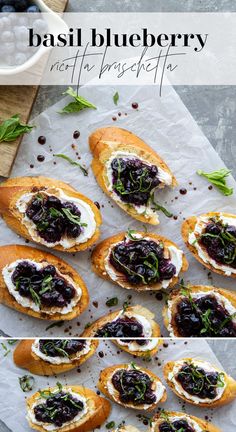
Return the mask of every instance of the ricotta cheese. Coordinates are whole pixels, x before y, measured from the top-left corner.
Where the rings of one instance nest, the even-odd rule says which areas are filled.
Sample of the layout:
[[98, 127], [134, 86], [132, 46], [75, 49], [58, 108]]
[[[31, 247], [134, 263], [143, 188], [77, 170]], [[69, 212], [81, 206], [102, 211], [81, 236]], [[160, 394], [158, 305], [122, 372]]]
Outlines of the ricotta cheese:
[[[193, 401], [195, 404], [204, 403], [208, 403], [210, 404], [215, 401], [221, 398], [225, 390], [226, 386], [225, 378], [221, 378], [221, 379], [224, 383], [224, 387], [216, 387], [216, 396], [214, 399], [204, 398], [205, 399], [197, 397], [199, 396], [189, 394], [189, 393], [184, 390], [181, 384], [177, 381], [176, 376], [180, 371], [182, 367], [185, 362], [184, 360], [176, 361], [173, 370], [169, 373], [168, 378], [174, 385], [177, 392], [182, 395], [189, 400]], [[214, 367], [207, 362], [204, 361], [194, 360], [194, 365], [200, 367], [206, 372], [219, 372]]]
[[119, 345], [127, 347], [131, 352], [141, 351], [143, 352], [150, 351], [157, 347], [159, 343], [158, 339], [152, 338], [153, 339], [148, 339], [146, 344], [144, 345], [140, 345], [135, 341], [129, 342], [125, 342], [124, 339], [117, 339], [117, 343], [119, 343]]
[[53, 247], [57, 245], [61, 245], [64, 249], [68, 249], [78, 244], [87, 242], [94, 234], [96, 229], [96, 223], [94, 214], [90, 206], [86, 202], [79, 198], [71, 197], [67, 195], [59, 188], [53, 188], [53, 187], [43, 191], [43, 194], [50, 196], [53, 195], [59, 198], [63, 202], [71, 202], [77, 206], [81, 213], [81, 222], [87, 224], [87, 226], [83, 227], [83, 230], [80, 235], [76, 238], [70, 238], [66, 236], [63, 236], [60, 241], [54, 243], [50, 243], [40, 237], [37, 231], [36, 226], [31, 219], [28, 218], [26, 214], [27, 205], [35, 195], [36, 195], [40, 192], [28, 193], [21, 196], [16, 203], [16, 206], [19, 212], [24, 215], [22, 221], [34, 241], [40, 243], [49, 247]]
[[[77, 401], [81, 401], [84, 405], [82, 410], [75, 416], [73, 420], [66, 422], [60, 427], [54, 425], [50, 423], [41, 422], [36, 420], [34, 412], [34, 409], [37, 405], [45, 403], [45, 399], [40, 397], [37, 400], [32, 406], [32, 407], [27, 409], [27, 417], [26, 415], [27, 420], [36, 425], [40, 426], [46, 431], [57, 431], [76, 422], [80, 420], [85, 416], [88, 411], [87, 400], [82, 396], [77, 393], [73, 392], [72, 389], [68, 388], [70, 389], [63, 389], [66, 393], [70, 393]], [[56, 390], [55, 393], [57, 392]]]
[[[188, 241], [190, 245], [194, 246], [197, 252], [199, 257], [201, 258], [204, 263], [212, 265], [216, 269], [223, 271], [228, 277], [232, 274], [236, 274], [236, 269], [226, 265], [220, 264], [210, 257], [205, 249], [201, 246], [197, 240], [204, 230], [206, 226], [209, 221], [209, 218], [204, 216], [199, 216], [193, 232], [189, 233]], [[224, 224], [228, 224], [236, 227], [236, 218], [226, 217], [220, 214], [220, 219]]]
[[69, 284], [73, 285], [76, 291], [74, 298], [68, 303], [68, 305], [62, 308], [56, 307], [49, 307], [51, 308], [43, 307], [39, 307], [34, 301], [29, 298], [20, 295], [19, 291], [16, 290], [16, 287], [12, 281], [12, 276], [18, 264], [24, 261], [29, 263], [35, 265], [36, 269], [39, 270], [48, 265], [48, 262], [39, 263], [35, 261], [27, 259], [19, 259], [4, 267], [2, 271], [3, 278], [9, 292], [21, 306], [32, 309], [36, 312], [42, 312], [51, 315], [55, 314], [59, 312], [62, 314], [66, 314], [72, 311], [81, 298], [82, 294], [81, 288], [77, 285], [75, 285], [74, 281], [67, 275], [62, 274], [58, 269], [56, 269], [58, 274], [63, 278], [67, 280]]
[[36, 339], [32, 345], [32, 352], [37, 355], [37, 356], [43, 360], [55, 365], [64, 364], [69, 364], [87, 354], [90, 350], [91, 342], [90, 340], [86, 340], [86, 343], [83, 349], [74, 354], [70, 357], [56, 356], [55, 357], [49, 356], [45, 354], [40, 350], [39, 345], [40, 339]]

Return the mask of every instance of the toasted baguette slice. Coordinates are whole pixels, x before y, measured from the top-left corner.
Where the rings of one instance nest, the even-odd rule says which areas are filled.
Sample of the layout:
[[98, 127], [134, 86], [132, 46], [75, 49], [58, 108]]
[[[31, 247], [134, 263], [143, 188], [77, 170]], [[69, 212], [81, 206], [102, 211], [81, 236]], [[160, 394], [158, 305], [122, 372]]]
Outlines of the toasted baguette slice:
[[[45, 360], [40, 357], [32, 350], [32, 346], [35, 340], [33, 338], [32, 340], [28, 339], [29, 340], [21, 340], [17, 346], [14, 351], [13, 358], [15, 363], [18, 367], [26, 369], [30, 372], [37, 375], [49, 376], [64, 373], [77, 367], [81, 365], [93, 355], [94, 355], [99, 343], [97, 340], [88, 340], [89, 345], [89, 351], [85, 354], [83, 354], [77, 358], [74, 359], [72, 358], [70, 363], [63, 362], [59, 364], [54, 364], [49, 361]], [[59, 358], [61, 356], [58, 354]]]
[[[190, 404], [198, 406], [207, 408], [211, 408], [225, 405], [233, 401], [236, 397], [236, 381], [224, 372], [219, 369], [219, 368], [212, 365], [205, 361], [201, 360], [196, 360], [192, 358], [185, 358], [177, 361], [170, 361], [166, 363], [163, 369], [164, 377], [168, 385], [175, 394], [186, 402], [190, 403]], [[181, 363], [186, 361], [201, 366], [202, 368], [206, 367], [207, 368], [212, 367], [212, 371], [215, 371], [224, 374], [224, 378], [225, 386], [223, 392], [218, 399], [209, 400], [209, 402], [202, 402], [200, 398], [198, 398], [198, 402], [192, 399], [190, 394], [189, 398], [182, 394], [176, 387], [175, 383], [170, 378], [169, 374], [173, 373], [175, 367], [178, 367], [178, 363], [180, 360]]]
[[[165, 326], [170, 332], [170, 337], [185, 337], [179, 331], [178, 326], [175, 320], [175, 315], [177, 311], [177, 306], [179, 302], [183, 297], [183, 290], [179, 289], [171, 292], [168, 301], [166, 305], [163, 309], [163, 317]], [[236, 294], [235, 292], [212, 286], [196, 285], [197, 286], [188, 285], [188, 291], [190, 295], [194, 296], [194, 293], [204, 292], [206, 293], [214, 293], [221, 296], [227, 300], [234, 307], [236, 312]]]
[[[195, 422], [195, 424], [202, 429], [202, 432], [222, 432], [222, 431], [211, 423], [204, 419], [204, 420], [194, 416], [179, 412], [169, 411], [164, 411], [164, 412], [156, 414], [153, 418], [151, 427], [149, 428], [149, 432], [160, 432], [160, 427], [166, 420], [167, 418], [170, 422], [172, 418], [178, 418], [187, 420], [192, 426]], [[199, 431], [199, 427], [196, 431], [197, 432]], [[195, 432], [195, 428], [194, 431]]]
[[125, 426], [121, 426], [113, 430], [112, 432], [140, 432], [136, 427], [129, 425], [123, 425]]
[[[28, 246], [16, 245], [5, 246], [0, 246], [0, 303], [5, 305], [20, 312], [37, 318], [49, 320], [71, 320], [85, 311], [89, 303], [89, 295], [85, 283], [77, 272], [67, 263], [58, 257], [43, 251]], [[81, 288], [82, 294], [80, 299], [77, 304], [73, 308], [73, 310], [65, 314], [62, 314], [58, 312], [51, 315], [48, 313], [34, 310], [29, 307], [25, 307], [20, 304], [17, 301], [9, 291], [7, 287], [2, 273], [4, 268], [19, 259], [25, 260], [27, 259], [32, 260], [38, 263], [46, 262], [46, 263], [54, 265], [60, 273], [66, 277], [69, 277], [75, 284]]]
[[[169, 186], [173, 187], [177, 185], [177, 181], [167, 165], [156, 152], [141, 139], [130, 131], [115, 127], [105, 127], [96, 130], [89, 136], [89, 143], [91, 151], [93, 155], [92, 168], [97, 181], [99, 185], [105, 193], [115, 201], [117, 205], [121, 207], [124, 211], [134, 218], [142, 222], [157, 225], [159, 221], [157, 213], [150, 211], [149, 214], [143, 212], [143, 214], [138, 213], [136, 207], [128, 204], [121, 201], [116, 193], [110, 190], [110, 186], [107, 171], [107, 167], [106, 165], [110, 158], [118, 152], [122, 152], [134, 154], [137, 159], [141, 159], [142, 161], [160, 168], [169, 176]], [[158, 187], [164, 187], [166, 184], [162, 182]]]
[[[137, 285], [131, 284], [126, 280], [125, 275], [117, 270], [111, 265], [112, 271], [109, 275], [108, 268], [108, 262], [111, 251], [115, 246], [117, 244], [127, 239], [127, 233], [122, 232], [104, 240], [97, 245], [94, 250], [92, 254], [92, 268], [94, 272], [104, 279], [109, 280], [119, 285], [124, 288], [129, 289], [133, 289], [139, 291], [155, 290], [159, 290], [163, 288], [163, 286], [160, 282], [148, 285], [141, 284]], [[157, 242], [158, 243], [163, 243], [164, 247], [164, 252], [168, 258], [170, 254], [168, 247], [172, 247], [176, 248], [177, 252], [181, 255], [182, 265], [180, 270], [172, 279], [170, 279], [168, 287], [172, 287], [176, 285], [180, 271], [182, 271], [183, 272], [187, 271], [188, 267], [188, 263], [185, 256], [175, 243], [164, 237], [153, 233], [148, 233], [136, 231], [133, 237], [137, 236], [140, 237], [140, 240], [145, 239]]]
[[[206, 261], [203, 260], [199, 255], [198, 251], [196, 247], [197, 246], [197, 242], [194, 244], [190, 244], [189, 239], [189, 234], [195, 231], [195, 228], [200, 219], [201, 218], [205, 218], [219, 217], [223, 216], [223, 217], [235, 219], [235, 226], [236, 224], [236, 215], [228, 213], [220, 212], [208, 212], [210, 213], [203, 214], [199, 216], [194, 216], [190, 217], [183, 222], [182, 227], [182, 236], [185, 243], [189, 250], [198, 261], [203, 265], [210, 270], [214, 272], [225, 276], [236, 277], [236, 270], [231, 267], [232, 271], [231, 274], [227, 274], [224, 270], [220, 268], [215, 268], [221, 266], [211, 259], [206, 252]], [[210, 259], [210, 262], [207, 260]], [[231, 266], [226, 266], [229, 267]]]
[[[11, 229], [21, 236], [29, 240], [46, 246], [56, 250], [71, 252], [75, 252], [87, 249], [96, 242], [99, 236], [99, 227], [101, 224], [101, 216], [99, 211], [95, 204], [90, 199], [76, 191], [76, 190], [66, 183], [53, 179], [40, 176], [38, 177], [21, 177], [9, 179], [0, 185], [0, 214]], [[60, 244], [56, 244], [53, 246], [42, 239], [38, 236], [33, 238], [28, 228], [23, 221], [24, 213], [20, 212], [17, 206], [18, 200], [24, 195], [28, 193], [43, 192], [47, 192], [53, 195], [57, 194], [56, 189], [60, 189], [65, 195], [72, 199], [74, 198], [82, 201], [89, 206], [95, 222], [96, 228], [92, 236], [86, 241], [81, 243], [77, 243], [71, 247], [66, 248]], [[89, 221], [80, 221], [86, 223]]]
[[117, 370], [123, 369], [127, 370], [133, 367], [132, 365], [126, 364], [119, 364], [109, 367], [108, 367], [101, 371], [97, 387], [103, 394], [111, 400], [126, 408], [138, 409], [139, 410], [144, 410], [148, 412], [156, 408], [158, 404], [166, 401], [167, 397], [166, 390], [161, 381], [153, 372], [145, 368], [141, 367], [135, 366], [135, 368], [145, 373], [152, 379], [154, 384], [160, 388], [160, 398], [156, 400], [153, 404], [149, 405], [145, 404], [146, 403], [136, 405], [129, 403], [126, 404], [120, 401], [119, 396], [119, 392], [113, 387], [111, 393], [111, 388], [109, 384], [112, 385], [111, 381], [112, 377]]
[[[134, 315], [146, 318], [150, 325], [152, 334], [151, 333], [150, 337], [160, 337], [161, 334], [159, 325], [154, 321], [154, 314], [147, 309], [139, 305], [127, 307], [125, 311], [119, 310], [110, 313], [100, 318], [93, 323], [86, 329], [84, 331], [81, 337], [92, 337], [96, 336], [97, 331], [103, 327], [106, 324], [116, 320], [120, 316], [128, 316], [130, 317]], [[128, 347], [127, 350], [129, 353]]]
[[112, 341], [117, 347], [126, 352], [136, 357], [140, 357], [145, 359], [153, 357], [158, 352], [159, 348], [163, 341], [161, 338], [152, 337], [151, 339], [147, 339], [147, 346], [143, 345], [139, 345], [135, 339], [134, 339], [130, 342], [126, 342], [122, 338], [122, 342], [118, 339], [112, 339]]
[[[100, 397], [95, 393], [89, 389], [81, 386], [76, 386], [63, 386], [63, 390], [71, 389], [75, 393], [77, 393], [86, 399], [88, 410], [86, 414], [79, 420], [66, 426], [55, 429], [54, 430], [62, 432], [89, 432], [102, 425], [108, 417], [110, 413], [111, 407], [109, 402], [105, 399]], [[33, 395], [27, 399], [27, 411], [32, 409], [33, 405], [38, 401], [36, 400], [40, 398], [40, 393], [38, 392]], [[41, 426], [34, 423], [27, 417], [30, 427], [41, 432], [45, 432], [47, 430]], [[45, 389], [53, 392], [56, 388]]]

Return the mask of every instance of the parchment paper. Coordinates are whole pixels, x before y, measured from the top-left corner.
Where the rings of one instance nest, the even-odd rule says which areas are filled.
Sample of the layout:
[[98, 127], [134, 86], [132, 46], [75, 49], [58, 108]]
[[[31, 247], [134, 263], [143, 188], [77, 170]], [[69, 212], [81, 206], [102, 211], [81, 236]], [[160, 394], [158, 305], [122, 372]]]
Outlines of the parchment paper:
[[[110, 340], [105, 343], [101, 341], [96, 354], [80, 367], [80, 374], [76, 370], [54, 377], [45, 377], [35, 376], [35, 386], [32, 392], [27, 393], [23, 393], [18, 382], [18, 378], [28, 373], [27, 371], [16, 367], [13, 362], [11, 353], [2, 359], [3, 351], [1, 349], [0, 378], [0, 396], [1, 400], [0, 411], [0, 419], [14, 432], [28, 432], [32, 429], [30, 429], [25, 418], [25, 397], [29, 396], [40, 388], [41, 389], [51, 385], [56, 385], [57, 381], [66, 384], [79, 384], [96, 391], [96, 385], [99, 376], [99, 372], [104, 368], [111, 365], [125, 363], [132, 361], [133, 357], [126, 353], [122, 352], [116, 348]], [[201, 348], [199, 351], [199, 341], [195, 340], [189, 340], [186, 345], [183, 339], [175, 341], [169, 339], [167, 348], [161, 347], [155, 358], [150, 362], [144, 362], [144, 360], [135, 359], [135, 364], [148, 368], [161, 378], [162, 382], [165, 384], [162, 372], [163, 365], [169, 360], [175, 360], [186, 357], [191, 357], [206, 360], [210, 362], [214, 365], [222, 367], [206, 341], [201, 340]], [[208, 416], [211, 422], [226, 432], [234, 432], [236, 424], [236, 401], [224, 407], [213, 409], [195, 407], [185, 403], [180, 399], [167, 387], [167, 391], [168, 397], [166, 402], [159, 405], [162, 408], [172, 410], [181, 411], [201, 417]], [[108, 420], [100, 430], [103, 432], [107, 430], [105, 424], [111, 421], [115, 421], [116, 425], [125, 420], [127, 424], [131, 424], [140, 428], [141, 432], [148, 429], [137, 417], [136, 415], [144, 412], [125, 409], [113, 403], [111, 415]], [[149, 418], [153, 415], [146, 413]], [[230, 374], [230, 370], [225, 372]]]
[[[169, 86], [163, 89], [161, 99], [158, 87], [130, 87], [126, 86], [118, 88], [108, 87], [88, 87], [82, 87], [79, 93], [97, 106], [97, 110], [86, 110], [78, 114], [62, 115], [57, 112], [70, 100], [65, 98], [32, 121], [37, 127], [29, 135], [25, 136], [12, 172], [12, 176], [33, 175], [43, 175], [68, 182], [91, 199], [100, 203], [103, 222], [101, 233], [101, 239], [128, 228], [143, 229], [143, 225], [132, 219], [107, 198], [97, 184], [90, 168], [88, 177], [84, 176], [78, 167], [72, 166], [66, 161], [53, 157], [53, 153], [63, 153], [69, 155], [72, 159], [76, 159], [76, 151], [81, 155], [81, 161], [89, 168], [91, 157], [87, 143], [89, 134], [98, 127], [110, 125], [126, 128], [140, 136], [162, 156], [176, 175], [179, 185], [174, 191], [166, 190], [160, 192], [158, 199], [178, 216], [177, 220], [167, 218], [160, 213], [160, 225], [156, 227], [147, 225], [148, 230], [162, 234], [176, 242], [186, 252], [190, 265], [189, 271], [185, 276], [185, 282], [209, 284], [234, 289], [234, 279], [214, 275], [210, 276], [203, 266], [190, 256], [181, 239], [180, 228], [184, 217], [210, 211], [223, 211], [235, 212], [235, 196], [225, 197], [215, 189], [209, 190], [207, 181], [196, 174], [196, 170], [200, 168], [208, 172], [225, 166], [197, 125], [173, 88]], [[91, 298], [90, 307], [83, 315], [59, 328], [55, 327], [48, 331], [46, 335], [79, 335], [86, 324], [109, 312], [109, 308], [104, 304], [108, 298], [118, 297], [120, 309], [127, 299], [127, 295], [132, 294], [131, 303], [146, 306], [155, 313], [156, 319], [161, 326], [163, 334], [168, 335], [162, 324], [161, 312], [164, 302], [157, 301], [155, 294], [131, 292], [113, 284], [102, 280], [91, 272], [89, 259], [90, 252], [77, 253], [75, 257], [70, 254], [54, 252], [65, 259], [79, 271], [87, 284]], [[0, 305], [0, 327], [6, 334], [14, 336], [33, 336], [42, 335], [49, 323], [26, 316]], [[0, 226], [1, 231], [0, 244], [9, 244], [18, 243], [25, 244], [25, 240], [20, 238], [1, 221]], [[38, 138], [41, 134], [47, 137], [47, 142], [44, 146], [38, 145]], [[120, 100], [117, 107], [113, 103], [113, 95], [118, 89]], [[78, 140], [73, 140], [73, 133], [76, 129], [81, 132]], [[38, 154], [45, 155], [45, 162], [41, 163], [36, 160]], [[138, 102], [140, 108], [136, 111], [131, 106], [132, 102]], [[188, 190], [186, 196], [179, 193], [180, 186]], [[235, 181], [229, 177], [229, 184], [235, 187]], [[77, 144], [77, 150], [71, 149], [71, 143]], [[30, 168], [30, 164], [34, 164], [34, 169]], [[117, 121], [111, 120], [115, 116]]]

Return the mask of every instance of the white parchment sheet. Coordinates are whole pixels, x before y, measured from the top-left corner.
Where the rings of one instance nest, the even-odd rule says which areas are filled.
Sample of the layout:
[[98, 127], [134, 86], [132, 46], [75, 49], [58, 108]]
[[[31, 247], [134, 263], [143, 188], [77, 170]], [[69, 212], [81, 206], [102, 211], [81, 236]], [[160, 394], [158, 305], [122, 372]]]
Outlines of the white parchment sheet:
[[[120, 351], [110, 340], [106, 342], [101, 341], [96, 354], [80, 367], [80, 374], [76, 370], [54, 377], [45, 377], [35, 376], [35, 386], [32, 392], [27, 393], [23, 393], [18, 382], [18, 378], [28, 373], [26, 370], [20, 369], [15, 366], [12, 359], [12, 352], [3, 358], [3, 350], [1, 350], [0, 375], [0, 419], [14, 432], [28, 432], [32, 429], [30, 429], [25, 418], [26, 413], [25, 404], [25, 397], [29, 396], [40, 388], [41, 389], [54, 385], [58, 382], [69, 385], [82, 385], [96, 391], [96, 386], [100, 371], [104, 368], [115, 364], [128, 363], [134, 360], [136, 364], [147, 368], [153, 371], [165, 383], [162, 372], [163, 365], [170, 360], [175, 360], [186, 357], [196, 358], [206, 360], [214, 365], [222, 367], [206, 341], [189, 340], [187, 343], [183, 340], [169, 340], [167, 348], [160, 346], [160, 350], [151, 362], [143, 362], [145, 360], [135, 359], [127, 353]], [[215, 409], [202, 408], [193, 406], [185, 403], [180, 399], [167, 387], [167, 401], [159, 405], [160, 408], [178, 411], [183, 411], [203, 418], [207, 415], [211, 422], [226, 432], [231, 432], [235, 431], [236, 423], [236, 401], [226, 406]], [[105, 424], [111, 421], [115, 421], [116, 425], [125, 420], [126, 424], [131, 424], [140, 428], [141, 431], [146, 431], [147, 427], [137, 418], [137, 414], [145, 412], [122, 408], [118, 405], [112, 403], [112, 410], [109, 418], [100, 431], [107, 431]], [[13, 352], [15, 346], [11, 348]], [[199, 341], [201, 345], [199, 350]], [[151, 417], [152, 413], [147, 415]]]
[[[235, 195], [227, 198], [214, 188], [209, 191], [207, 181], [196, 174], [196, 169], [202, 169], [208, 172], [225, 166], [172, 87], [164, 87], [161, 99], [158, 88], [154, 86], [140, 87], [87, 87], [80, 88], [80, 94], [96, 105], [98, 110], [85, 110], [77, 114], [65, 115], [57, 113], [71, 99], [65, 98], [32, 121], [37, 127], [29, 135], [25, 136], [15, 163], [12, 176], [35, 175], [42, 175], [62, 180], [69, 183], [91, 199], [100, 203], [103, 220], [101, 231], [101, 239], [129, 228], [143, 230], [143, 225], [127, 215], [101, 191], [94, 178], [90, 167], [89, 176], [85, 177], [79, 168], [71, 165], [65, 160], [53, 157], [53, 153], [63, 153], [76, 160], [76, 150], [81, 157], [80, 161], [89, 167], [91, 156], [88, 146], [88, 135], [97, 128], [109, 125], [126, 128], [141, 137], [161, 155], [176, 175], [179, 185], [175, 190], [164, 190], [159, 193], [159, 200], [179, 218], [176, 220], [167, 218], [160, 213], [161, 224], [157, 228], [147, 224], [148, 230], [159, 233], [171, 239], [183, 248], [189, 260], [190, 268], [185, 277], [186, 282], [209, 284], [234, 289], [234, 279], [214, 275], [210, 278], [206, 269], [191, 257], [183, 243], [180, 234], [181, 224], [184, 217], [205, 212], [222, 210], [235, 213], [236, 207]], [[90, 307], [82, 316], [60, 327], [55, 327], [47, 331], [45, 335], [77, 335], [82, 332], [84, 325], [109, 312], [109, 308], [105, 305], [107, 298], [119, 297], [118, 307], [122, 308], [123, 302], [127, 299], [127, 295], [132, 294], [131, 304], [141, 304], [153, 311], [162, 329], [163, 334], [167, 336], [167, 332], [163, 327], [161, 312], [164, 302], [156, 299], [154, 294], [126, 290], [112, 283], [104, 281], [91, 272], [90, 263], [90, 251], [75, 254], [56, 253], [72, 264], [85, 280], [91, 297]], [[19, 313], [0, 305], [0, 329], [13, 337], [42, 335], [49, 323]], [[6, 226], [4, 222], [0, 220], [0, 244], [25, 244], [25, 240], [19, 237]], [[43, 146], [38, 144], [39, 135], [44, 135], [48, 141]], [[120, 99], [116, 107], [113, 101], [113, 94], [119, 91]], [[80, 130], [80, 138], [76, 140], [72, 139], [74, 130]], [[37, 161], [38, 154], [45, 155], [45, 161], [41, 163]], [[182, 186], [187, 189], [187, 195], [180, 195], [179, 190]], [[228, 183], [235, 188], [235, 182], [231, 176]], [[136, 101], [140, 107], [134, 110], [131, 105]], [[77, 148], [73, 150], [71, 144], [75, 144]], [[31, 163], [35, 168], [30, 168]], [[115, 116], [117, 120], [111, 120]]]

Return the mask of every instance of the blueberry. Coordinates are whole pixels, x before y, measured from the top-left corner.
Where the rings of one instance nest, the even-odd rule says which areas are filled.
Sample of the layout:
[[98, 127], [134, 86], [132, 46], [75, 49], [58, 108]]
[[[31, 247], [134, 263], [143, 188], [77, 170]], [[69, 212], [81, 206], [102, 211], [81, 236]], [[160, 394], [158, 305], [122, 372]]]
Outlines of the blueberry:
[[75, 290], [74, 287], [70, 286], [68, 286], [64, 289], [63, 293], [64, 299], [65, 297], [68, 301], [69, 300], [73, 298], [75, 294]]
[[56, 268], [52, 265], [47, 265], [43, 270], [43, 272], [44, 276], [51, 275], [51, 276], [55, 276], [56, 272]]
[[28, 29], [26, 27], [22, 26], [16, 26], [14, 29], [15, 36], [18, 41], [28, 41]]
[[6, 5], [2, 7], [1, 10], [2, 13], [7, 13], [16, 12], [16, 10], [13, 6], [9, 5]]
[[66, 231], [68, 236], [69, 237], [76, 238], [80, 235], [81, 231], [81, 229], [79, 225], [72, 225], [68, 226]]
[[28, 0], [15, 0], [14, 2], [16, 10], [18, 11], [16, 12], [24, 12], [26, 9], [28, 5]]
[[38, 19], [34, 21], [34, 31], [38, 33], [42, 33], [46, 32], [48, 27], [46, 21], [42, 19]]
[[33, 5], [29, 6], [26, 10], [26, 12], [33, 13], [39, 13], [40, 11], [39, 7], [36, 5]]

